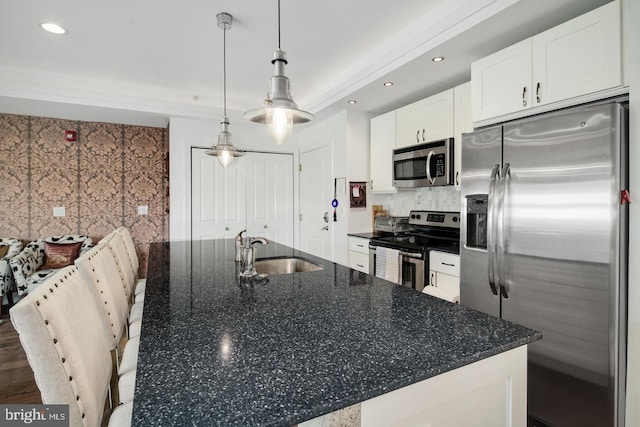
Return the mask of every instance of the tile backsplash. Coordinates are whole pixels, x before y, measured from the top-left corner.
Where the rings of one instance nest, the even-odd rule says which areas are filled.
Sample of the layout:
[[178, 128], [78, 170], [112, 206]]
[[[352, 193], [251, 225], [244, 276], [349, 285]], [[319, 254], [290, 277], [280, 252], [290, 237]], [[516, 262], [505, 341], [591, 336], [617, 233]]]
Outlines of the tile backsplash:
[[406, 190], [400, 190], [394, 194], [376, 194], [372, 195], [372, 204], [381, 204], [388, 210], [390, 215], [397, 216], [407, 216], [410, 210], [416, 210], [451, 211], [460, 212], [460, 191], [451, 186], [429, 187]]

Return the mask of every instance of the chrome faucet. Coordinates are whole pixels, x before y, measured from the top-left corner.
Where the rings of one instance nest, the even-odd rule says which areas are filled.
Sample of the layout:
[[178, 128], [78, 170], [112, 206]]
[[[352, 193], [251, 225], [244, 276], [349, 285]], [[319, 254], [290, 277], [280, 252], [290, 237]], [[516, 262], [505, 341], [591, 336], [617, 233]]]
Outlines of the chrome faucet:
[[245, 239], [242, 235], [246, 233], [246, 229], [241, 231], [236, 235], [235, 240], [235, 246], [236, 250], [235, 261], [241, 261], [242, 259], [242, 248], [245, 244]]
[[269, 243], [268, 239], [261, 237], [256, 237], [252, 238], [250, 237], [245, 239], [241, 239], [243, 244], [241, 248], [241, 270], [240, 277], [251, 277], [257, 274], [254, 263], [255, 263], [255, 254], [256, 250], [255, 245], [257, 244], [261, 244], [265, 245]]

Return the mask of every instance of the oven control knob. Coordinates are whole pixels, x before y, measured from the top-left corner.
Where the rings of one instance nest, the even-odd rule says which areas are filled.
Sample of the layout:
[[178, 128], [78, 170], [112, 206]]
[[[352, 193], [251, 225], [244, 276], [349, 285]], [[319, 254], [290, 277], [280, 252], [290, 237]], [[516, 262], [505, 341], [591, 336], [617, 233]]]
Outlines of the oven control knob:
[[454, 223], [457, 222], [458, 222], [458, 218], [457, 216], [453, 216], [452, 219]]
[[418, 220], [422, 217], [419, 215], [420, 214], [416, 215], [416, 219], [418, 219]]
[[416, 217], [416, 215], [415, 214], [411, 214], [410, 218], [411, 216], [411, 219], [415, 219]]

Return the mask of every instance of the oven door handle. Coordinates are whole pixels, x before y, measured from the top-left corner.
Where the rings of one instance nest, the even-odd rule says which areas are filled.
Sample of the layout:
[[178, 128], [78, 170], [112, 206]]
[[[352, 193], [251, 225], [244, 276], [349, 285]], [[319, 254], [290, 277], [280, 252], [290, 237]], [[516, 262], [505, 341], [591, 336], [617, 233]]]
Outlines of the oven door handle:
[[[401, 251], [399, 251], [399, 256], [400, 256], [417, 259], [423, 259], [423, 254], [421, 253], [416, 253]], [[375, 251], [378, 247], [379, 246], [371, 245], [370, 244], [369, 248]]]
[[399, 254], [400, 256], [412, 258], [417, 259], [423, 259], [423, 254], [421, 253], [412, 253], [400, 251]]

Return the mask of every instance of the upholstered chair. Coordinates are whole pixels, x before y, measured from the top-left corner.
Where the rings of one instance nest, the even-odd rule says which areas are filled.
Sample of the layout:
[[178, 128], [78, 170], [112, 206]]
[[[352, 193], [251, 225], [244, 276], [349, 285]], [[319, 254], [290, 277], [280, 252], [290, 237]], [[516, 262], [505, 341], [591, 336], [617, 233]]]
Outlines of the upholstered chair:
[[44, 404], [65, 404], [69, 406], [69, 425], [75, 427], [97, 426], [101, 424], [112, 371], [112, 362], [95, 295], [76, 267], [69, 266], [59, 270], [10, 309], [11, 319], [25, 351]]
[[11, 292], [14, 287], [14, 277], [12, 273], [9, 260], [19, 254], [23, 246], [20, 240], [12, 238], [0, 238], [0, 317], [2, 313], [2, 306], [1, 302], [5, 294], [8, 294], [10, 304], [12, 301]]
[[46, 254], [46, 248], [52, 246], [44, 244], [68, 244], [81, 243], [79, 250], [78, 255], [82, 255], [93, 246], [93, 242], [91, 238], [83, 235], [64, 235], [60, 236], [53, 236], [31, 241], [21, 252], [10, 260], [10, 262], [19, 295], [24, 295], [31, 292], [41, 284], [47, 278], [52, 275], [65, 264], [68, 265], [73, 264], [74, 259], [70, 259], [67, 263], [48, 265]]

